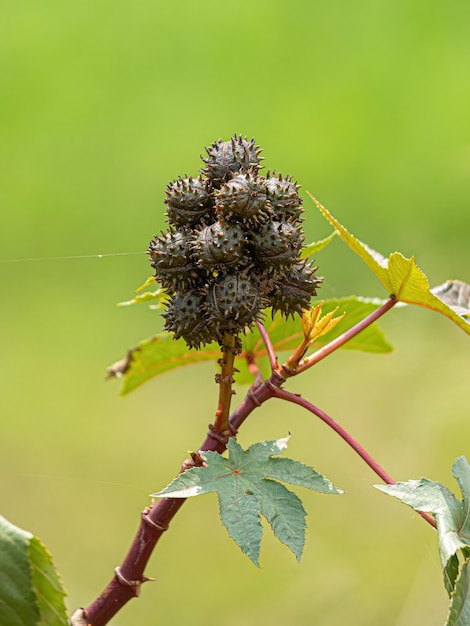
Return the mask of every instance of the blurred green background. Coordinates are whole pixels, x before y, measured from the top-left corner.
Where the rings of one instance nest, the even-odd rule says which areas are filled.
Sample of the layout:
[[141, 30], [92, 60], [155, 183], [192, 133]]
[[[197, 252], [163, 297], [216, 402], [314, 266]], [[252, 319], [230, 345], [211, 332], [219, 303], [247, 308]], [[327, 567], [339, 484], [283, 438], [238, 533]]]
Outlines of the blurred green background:
[[[264, 149], [265, 166], [291, 174], [362, 240], [385, 254], [396, 249], [415, 258], [435, 286], [452, 277], [469, 282], [470, 176], [470, 4], [466, 1], [371, 0], [320, 2], [316, 0], [215, 2], [101, 0], [76, 2], [3, 0], [0, 9], [0, 249], [1, 311], [0, 478], [1, 514], [40, 536], [52, 552], [69, 593], [69, 609], [88, 605], [108, 582], [127, 549], [149, 495], [171, 480], [188, 451], [199, 446], [215, 408], [214, 366], [207, 364], [169, 374], [120, 399], [118, 382], [104, 382], [105, 367], [161, 327], [160, 319], [146, 308], [118, 309], [116, 303], [129, 297], [151, 272], [144, 252], [152, 235], [163, 227], [165, 185], [179, 174], [197, 173], [204, 145], [237, 132], [255, 137]], [[434, 532], [409, 509], [371, 488], [377, 479], [340, 439], [298, 408], [271, 402], [255, 413], [239, 434], [242, 445], [292, 432], [289, 455], [311, 464], [349, 493], [341, 498], [302, 492], [310, 524], [302, 564], [266, 532], [259, 570], [228, 539], [217, 518], [216, 497], [209, 496], [186, 503], [148, 565], [147, 574], [157, 578], [113, 620], [116, 625], [183, 623], [211, 626], [298, 624], [369, 626], [441, 625], [447, 610]], [[396, 349], [390, 356], [338, 353], [289, 385], [338, 419], [398, 481], [426, 476], [457, 489], [449, 471], [456, 456], [469, 453], [468, 337], [448, 320], [428, 311], [409, 308], [391, 313], [381, 324]], [[316, 258], [325, 281], [321, 297], [361, 294], [385, 296], [381, 286], [338, 240]], [[307, 241], [324, 237], [331, 230], [305, 196]], [[140, 254], [55, 260], [46, 258], [117, 253]]]

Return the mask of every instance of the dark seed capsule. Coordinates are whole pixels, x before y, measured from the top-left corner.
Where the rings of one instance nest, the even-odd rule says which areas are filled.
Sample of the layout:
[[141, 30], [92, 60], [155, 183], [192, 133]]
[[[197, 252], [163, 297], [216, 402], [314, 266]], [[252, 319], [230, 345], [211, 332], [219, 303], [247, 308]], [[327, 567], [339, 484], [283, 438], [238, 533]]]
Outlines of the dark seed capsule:
[[155, 276], [158, 282], [166, 289], [172, 292], [192, 286], [198, 279], [200, 275], [197, 270], [191, 258], [190, 249], [191, 233], [186, 230], [181, 231], [169, 231], [160, 237], [156, 237], [150, 244], [148, 250], [151, 260], [151, 264], [155, 271]]
[[293, 269], [270, 295], [270, 302], [274, 312], [279, 310], [285, 317], [294, 316], [295, 313], [302, 315], [302, 309], [310, 309], [311, 298], [317, 294], [316, 289], [324, 280], [315, 276], [316, 267], [303, 263], [295, 264]]
[[255, 224], [265, 221], [269, 216], [271, 212], [271, 207], [267, 197], [267, 193], [264, 178], [257, 176], [251, 172], [247, 172], [236, 176], [223, 185], [221, 189], [215, 194], [216, 208], [216, 212], [225, 219], [244, 222], [251, 222]]
[[238, 136], [234, 134], [230, 141], [223, 142], [221, 138], [210, 146], [206, 148], [207, 157], [201, 157], [207, 166], [202, 171], [209, 179], [214, 187], [218, 188], [235, 174], [250, 169], [256, 171], [261, 167], [259, 164], [261, 159], [259, 155], [261, 151], [255, 144], [254, 138], [249, 142], [246, 137]]
[[252, 244], [256, 260], [262, 268], [286, 266], [295, 263], [299, 258], [299, 251], [301, 247], [303, 239], [300, 230], [290, 222], [268, 221], [261, 226], [258, 231], [254, 232], [252, 236]]
[[213, 333], [211, 333], [208, 321], [204, 316], [204, 312], [203, 303], [205, 299], [205, 295], [196, 290], [191, 290], [183, 294], [175, 294], [166, 305], [167, 309], [163, 316], [165, 320], [164, 328], [169, 332], [173, 332], [175, 340], [182, 337], [190, 348], [197, 348], [213, 340]]
[[291, 218], [298, 219], [303, 211], [302, 200], [298, 193], [299, 186], [294, 182], [290, 176], [283, 176], [268, 172], [266, 179], [267, 196], [271, 204], [275, 219], [286, 219]]
[[164, 201], [167, 205], [167, 214], [169, 223], [176, 226], [187, 225], [192, 225], [198, 223], [203, 217], [212, 213], [212, 199], [206, 183], [201, 176], [196, 177], [180, 178], [168, 185], [167, 192], [167, 196]]
[[206, 308], [209, 318], [221, 335], [226, 331], [231, 332], [238, 332], [250, 326], [260, 318], [260, 311], [264, 304], [254, 281], [236, 274], [224, 276], [209, 286], [206, 304]]
[[230, 267], [239, 264], [243, 254], [245, 246], [245, 233], [239, 224], [218, 221], [213, 224], [202, 229], [197, 235], [191, 247], [193, 253], [193, 257], [197, 265], [209, 269]]

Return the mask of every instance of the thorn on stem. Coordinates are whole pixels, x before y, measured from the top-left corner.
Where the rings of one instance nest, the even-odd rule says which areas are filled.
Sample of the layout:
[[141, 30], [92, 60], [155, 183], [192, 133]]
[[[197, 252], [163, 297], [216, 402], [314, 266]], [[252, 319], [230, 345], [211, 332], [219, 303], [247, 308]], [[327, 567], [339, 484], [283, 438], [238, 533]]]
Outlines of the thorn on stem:
[[152, 582], [156, 580], [155, 578], [151, 577], [149, 577], [144, 574], [142, 577], [141, 582], [143, 583], [148, 582]]
[[135, 580], [131, 581], [125, 578], [122, 574], [119, 566], [114, 569], [114, 574], [118, 582], [124, 586], [128, 586], [132, 588], [136, 597], [138, 597], [140, 593], [140, 588], [143, 580]]
[[83, 608], [79, 608], [73, 613], [70, 619], [70, 625], [73, 626], [88, 626], [88, 623], [86, 617], [86, 613], [84, 609]]

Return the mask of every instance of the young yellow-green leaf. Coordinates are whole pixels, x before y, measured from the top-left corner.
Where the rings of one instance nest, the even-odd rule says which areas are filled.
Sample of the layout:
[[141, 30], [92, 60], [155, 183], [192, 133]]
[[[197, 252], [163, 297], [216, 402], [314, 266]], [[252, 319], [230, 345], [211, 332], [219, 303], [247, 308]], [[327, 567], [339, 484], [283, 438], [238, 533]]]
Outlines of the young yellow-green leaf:
[[157, 281], [156, 282], [156, 278], [153, 274], [152, 276], [148, 277], [144, 283], [135, 289], [136, 293], [145, 289], [149, 286], [155, 284]]
[[164, 300], [168, 298], [168, 294], [167, 294], [161, 289], [157, 289], [156, 291], [150, 292], [146, 292], [137, 295], [132, 299], [128, 301], [120, 302], [116, 305], [120, 307], [129, 306], [141, 303], [152, 302], [157, 305], [157, 308], [162, 308]]
[[204, 361], [216, 361], [220, 356], [220, 347], [216, 344], [210, 344], [200, 350], [189, 350], [183, 339], [174, 340], [172, 334], [162, 333], [141, 342], [138, 347], [130, 350], [125, 358], [108, 367], [108, 377], [122, 378], [123, 382], [120, 395], [125, 395], [150, 379], [173, 369]]
[[[339, 314], [345, 314], [344, 318], [326, 335], [316, 339], [314, 346], [318, 348], [328, 343], [356, 324], [383, 304], [385, 300], [363, 298], [355, 296], [345, 298], [325, 300], [322, 305], [322, 314], [326, 315], [337, 309]], [[277, 353], [295, 349], [304, 337], [301, 320], [297, 317], [286, 319], [277, 312], [273, 317], [268, 314], [263, 324]], [[377, 324], [372, 324], [343, 347], [347, 349], [356, 349], [370, 352], [381, 353], [389, 352], [393, 349], [385, 339]], [[252, 329], [242, 340], [244, 352], [259, 357], [267, 353], [257, 327]]]
[[469, 559], [466, 559], [462, 565], [459, 577], [456, 582], [454, 591], [452, 595], [449, 615], [445, 626], [468, 626], [470, 623], [470, 578]]
[[306, 258], [315, 254], [329, 245], [338, 233], [335, 229], [329, 236], [323, 239], [316, 242], [313, 242], [303, 247], [301, 253], [301, 258]]
[[189, 469], [177, 477], [166, 488], [151, 496], [183, 498], [214, 492], [218, 494], [221, 521], [230, 535], [245, 554], [258, 566], [262, 531], [260, 515], [264, 516], [272, 528], [275, 536], [295, 554], [296, 558], [300, 560], [305, 541], [306, 513], [299, 498], [276, 480], [305, 487], [323, 493], [342, 493], [330, 481], [310, 467], [288, 458], [271, 458], [283, 452], [287, 446], [288, 438], [254, 444], [245, 451], [232, 437], [228, 443], [228, 459], [213, 451], [201, 454], [208, 465]]
[[15, 526], [0, 516], [0, 624], [7, 626], [67, 626], [68, 622], [64, 601], [65, 594], [58, 575], [53, 565], [51, 555], [39, 540], [30, 533]]
[[455, 571], [456, 563], [454, 557], [459, 550], [467, 550], [470, 545], [470, 467], [465, 457], [459, 457], [453, 465], [452, 472], [458, 483], [463, 496], [461, 501], [442, 484], [423, 478], [393, 485], [375, 485], [378, 489], [397, 498], [417, 511], [432, 513], [436, 519], [438, 531], [439, 550], [447, 590], [455, 580]]
[[150, 302], [154, 303], [151, 308], [162, 308], [164, 300], [169, 296], [161, 287], [153, 291], [149, 291], [139, 294], [140, 291], [142, 291], [151, 285], [155, 285], [156, 281], [155, 276], [150, 276], [146, 281], [135, 290], [137, 294], [133, 299], [118, 303], [118, 307], [129, 306], [141, 303]]
[[[322, 306], [322, 312], [326, 315], [337, 309], [339, 314], [345, 313], [344, 318], [333, 328], [326, 335], [316, 338], [312, 348], [319, 348], [325, 345], [359, 322], [383, 304], [385, 300], [363, 298], [354, 296], [345, 298], [326, 300]], [[294, 350], [301, 343], [304, 338], [301, 321], [298, 317], [286, 319], [277, 313], [273, 317], [268, 313], [263, 323], [277, 354]], [[243, 352], [236, 361], [236, 366], [240, 371], [235, 377], [237, 384], [249, 384], [253, 383], [253, 377], [247, 369], [247, 358], [254, 358], [264, 376], [269, 375], [269, 362], [266, 349], [256, 326], [242, 338]], [[393, 350], [392, 346], [388, 343], [376, 322], [364, 330], [343, 346], [344, 349], [360, 350], [372, 353], [387, 353]]]
[[394, 252], [387, 258], [374, 251], [355, 237], [315, 199], [311, 196], [321, 213], [336, 229], [341, 239], [365, 262], [391, 295], [403, 302], [420, 306], [439, 312], [449, 318], [468, 334], [470, 334], [470, 324], [442, 299], [432, 292], [425, 274], [418, 268], [412, 256], [409, 260], [398, 252]]
[[305, 339], [311, 344], [322, 336], [330, 333], [335, 326], [343, 319], [346, 314], [345, 312], [335, 318], [334, 316], [338, 309], [336, 306], [332, 311], [322, 315], [322, 309], [324, 302], [322, 301], [321, 303], [309, 310], [304, 312], [302, 319], [302, 327]]

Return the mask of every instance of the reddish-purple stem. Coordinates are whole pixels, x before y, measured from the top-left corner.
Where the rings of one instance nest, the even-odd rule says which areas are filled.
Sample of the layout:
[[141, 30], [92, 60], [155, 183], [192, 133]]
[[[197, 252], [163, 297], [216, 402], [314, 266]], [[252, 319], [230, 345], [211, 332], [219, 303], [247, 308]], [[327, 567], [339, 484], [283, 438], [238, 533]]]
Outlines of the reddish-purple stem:
[[[386, 484], [394, 485], [397, 483], [388, 474], [371, 456], [345, 429], [323, 411], [299, 395], [284, 390], [276, 387], [273, 391], [275, 397], [294, 403], [306, 409], [318, 417], [338, 434], [365, 462]], [[426, 513], [419, 514], [435, 528], [437, 528], [434, 517]]]
[[278, 364], [278, 359], [275, 353], [274, 348], [269, 337], [269, 336], [261, 322], [256, 323], [262, 339], [265, 345], [268, 355], [270, 363], [271, 371], [273, 371], [277, 368]]
[[[79, 610], [76, 623], [85, 623], [89, 626], [105, 626], [118, 611], [131, 599], [139, 595], [141, 584], [147, 580], [144, 574], [144, 569], [156, 544], [168, 526], [171, 520], [184, 503], [186, 499], [168, 498], [163, 498], [142, 513], [141, 523], [131, 546], [120, 567], [115, 569], [115, 575], [100, 596], [89, 606], [85, 609]], [[229, 420], [229, 428], [231, 432], [236, 433], [239, 427], [251, 413], [254, 409], [273, 396], [273, 389], [285, 381], [281, 376], [274, 372], [270, 379], [256, 388], [252, 387], [246, 397], [232, 414]], [[215, 451], [221, 453], [226, 449], [226, 442], [210, 429], [205, 440], [200, 447], [200, 451]]]
[[[79, 609], [72, 618], [72, 623], [83, 624], [90, 626], [105, 626], [116, 613], [131, 599], [139, 595], [141, 584], [149, 579], [144, 574], [144, 569], [155, 546], [174, 516], [184, 504], [185, 499], [163, 498], [142, 512], [141, 522], [132, 544], [120, 567], [116, 568], [113, 578], [99, 597], [87, 609]], [[233, 435], [254, 409], [272, 397], [280, 398], [300, 405], [316, 415], [337, 432], [363, 459], [383, 481], [391, 485], [396, 483], [343, 428], [322, 411], [301, 397], [280, 389], [288, 377], [301, 373], [344, 344], [394, 306], [396, 300], [392, 295], [388, 301], [373, 313], [339, 337], [301, 362], [295, 372], [284, 366], [279, 368], [273, 346], [263, 326], [258, 324], [259, 331], [267, 349], [272, 371], [271, 377], [261, 384], [259, 370], [254, 362], [249, 363], [249, 368], [257, 378], [244, 399], [229, 418], [229, 430]], [[199, 451], [215, 451], [221, 453], [226, 449], [226, 440], [218, 433], [210, 430]], [[420, 513], [428, 522], [435, 527], [435, 520], [427, 513]]]

